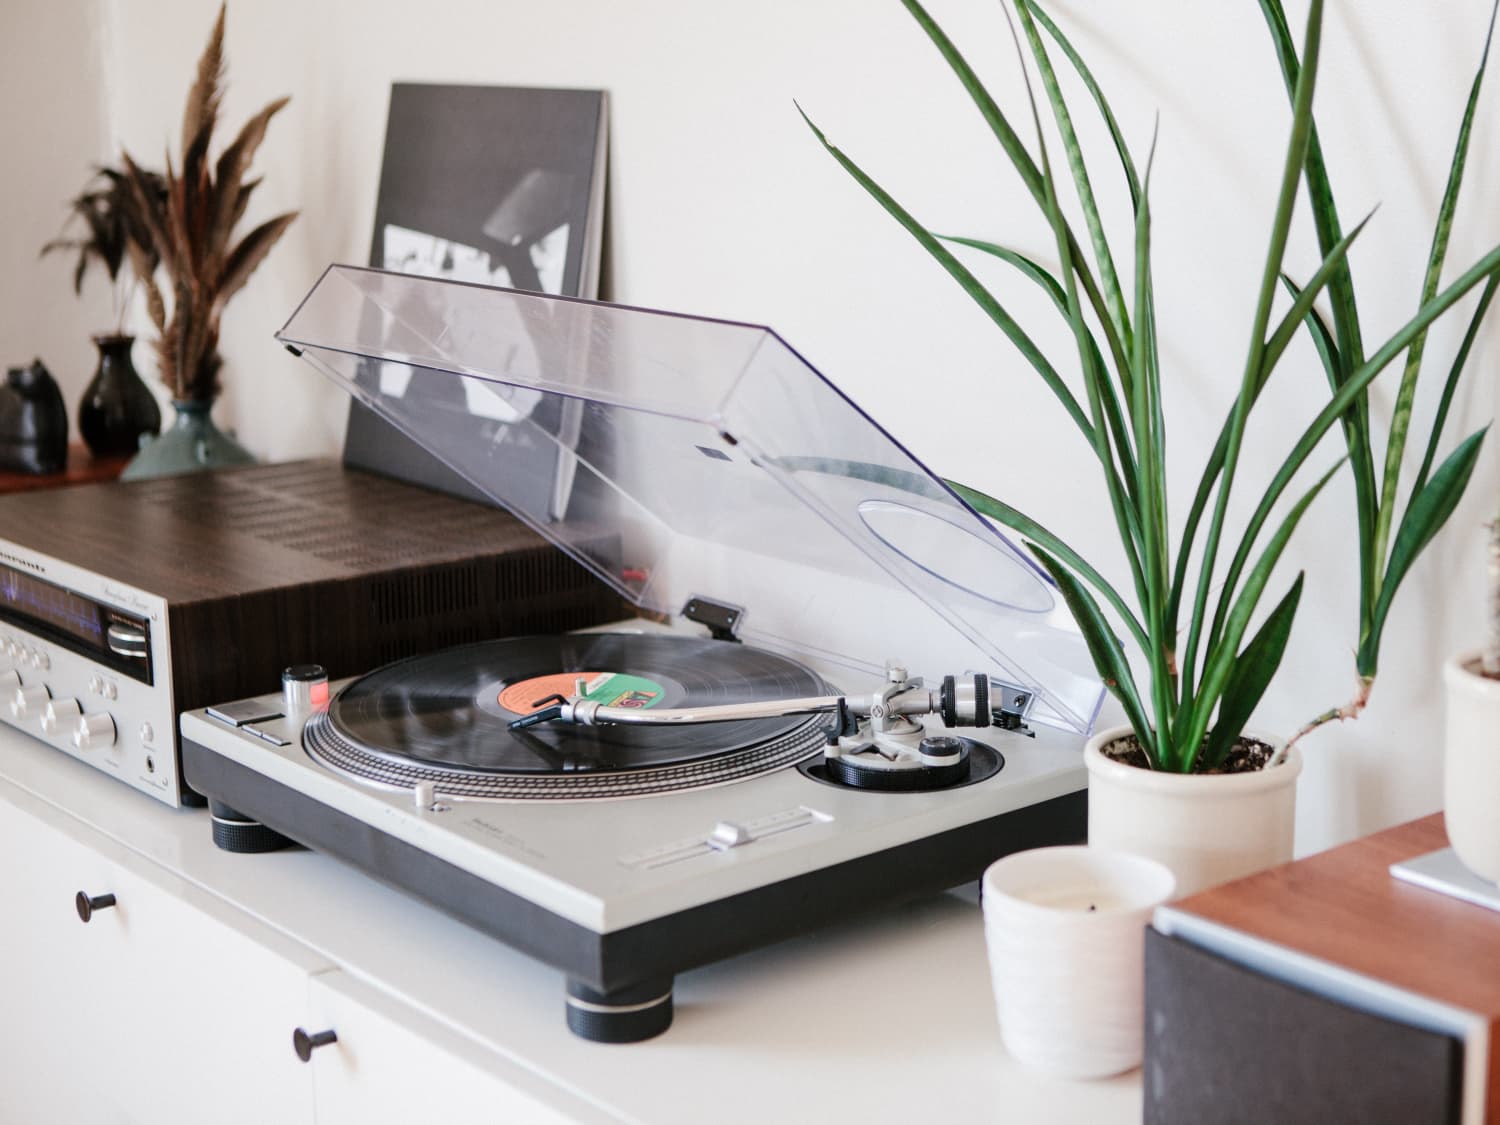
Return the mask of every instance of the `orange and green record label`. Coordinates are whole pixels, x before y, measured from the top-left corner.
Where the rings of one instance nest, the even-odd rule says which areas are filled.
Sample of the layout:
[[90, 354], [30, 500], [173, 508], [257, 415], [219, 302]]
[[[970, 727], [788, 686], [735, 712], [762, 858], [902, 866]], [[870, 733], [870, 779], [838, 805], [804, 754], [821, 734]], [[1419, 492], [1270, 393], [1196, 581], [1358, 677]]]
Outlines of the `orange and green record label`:
[[549, 698], [558, 695], [573, 697], [578, 679], [586, 680], [585, 700], [608, 706], [646, 708], [658, 705], [665, 696], [664, 687], [655, 681], [635, 675], [606, 672], [577, 672], [553, 674], [529, 678], [506, 686], [499, 694], [498, 703], [505, 710], [518, 715], [530, 714], [544, 706]]

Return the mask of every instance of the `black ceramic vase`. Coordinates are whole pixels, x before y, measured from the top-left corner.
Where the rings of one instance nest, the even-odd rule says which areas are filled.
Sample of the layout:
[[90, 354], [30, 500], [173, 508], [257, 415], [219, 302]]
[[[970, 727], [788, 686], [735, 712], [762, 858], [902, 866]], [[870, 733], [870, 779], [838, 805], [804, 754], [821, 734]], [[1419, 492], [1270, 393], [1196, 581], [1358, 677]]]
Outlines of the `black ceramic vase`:
[[79, 432], [94, 457], [132, 456], [140, 449], [142, 435], [157, 435], [161, 426], [161, 412], [155, 398], [133, 367], [131, 356], [134, 336], [120, 334], [101, 334], [92, 338], [99, 351], [98, 367], [81, 400], [77, 418]]
[[0, 388], [0, 471], [48, 474], [60, 472], [65, 468], [67, 448], [67, 420], [65, 403], [56, 383], [38, 358], [31, 366], [10, 368]]

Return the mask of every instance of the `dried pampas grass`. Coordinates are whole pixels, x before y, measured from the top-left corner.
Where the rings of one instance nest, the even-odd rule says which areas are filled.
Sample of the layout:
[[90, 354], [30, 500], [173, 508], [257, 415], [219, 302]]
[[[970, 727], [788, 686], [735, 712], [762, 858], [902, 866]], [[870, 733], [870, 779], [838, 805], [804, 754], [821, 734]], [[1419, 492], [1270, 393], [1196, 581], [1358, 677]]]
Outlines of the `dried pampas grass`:
[[[183, 119], [179, 174], [167, 154], [164, 195], [152, 192], [150, 177], [127, 153], [121, 154], [125, 172], [150, 245], [126, 242], [134, 270], [143, 283], [149, 315], [159, 334], [156, 344], [161, 377], [178, 401], [211, 401], [218, 393], [220, 315], [230, 298], [241, 289], [297, 215], [293, 211], [265, 221], [236, 242], [234, 232], [260, 179], [245, 179], [271, 119], [290, 99], [278, 98], [247, 121], [233, 141], [211, 163], [209, 152], [219, 114], [225, 72], [224, 41], [225, 9], [222, 5], [188, 96]], [[149, 254], [158, 254], [166, 283], [158, 286]]]

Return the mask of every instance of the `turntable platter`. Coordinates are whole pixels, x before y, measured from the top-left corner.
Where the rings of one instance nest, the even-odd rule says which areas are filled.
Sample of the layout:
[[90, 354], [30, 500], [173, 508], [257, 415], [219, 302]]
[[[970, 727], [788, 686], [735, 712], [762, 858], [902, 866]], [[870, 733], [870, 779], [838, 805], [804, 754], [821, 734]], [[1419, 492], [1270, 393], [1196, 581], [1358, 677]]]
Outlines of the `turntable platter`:
[[506, 639], [458, 647], [390, 664], [348, 684], [305, 729], [307, 752], [331, 768], [380, 785], [410, 788], [426, 780], [444, 795], [504, 799], [569, 799], [637, 795], [723, 783], [799, 762], [823, 747], [823, 718], [801, 716], [686, 727], [540, 727], [511, 731], [509, 722], [542, 706], [553, 694], [572, 694], [581, 679], [589, 696], [619, 706], [678, 708], [822, 694], [829, 689], [817, 675], [786, 657], [724, 641], [645, 634], [580, 634]]

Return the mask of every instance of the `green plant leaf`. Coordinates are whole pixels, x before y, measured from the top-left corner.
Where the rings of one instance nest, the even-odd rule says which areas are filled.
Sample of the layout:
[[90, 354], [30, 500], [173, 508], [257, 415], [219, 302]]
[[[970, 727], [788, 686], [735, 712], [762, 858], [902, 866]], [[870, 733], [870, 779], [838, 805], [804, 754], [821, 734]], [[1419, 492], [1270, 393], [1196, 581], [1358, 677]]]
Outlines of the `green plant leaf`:
[[[1427, 336], [1424, 330], [1412, 339], [1392, 414], [1373, 546], [1375, 572], [1380, 573], [1384, 566], [1386, 549], [1394, 519], [1401, 466], [1414, 407], [1418, 379]], [[1494, 27], [1496, 9], [1492, 8], [1491, 20], [1479, 66], [1473, 79], [1455, 147], [1435, 228], [1419, 305], [1426, 304], [1437, 292], [1463, 178], [1472, 132], [1472, 124], [1486, 68]]]
[[[944, 241], [979, 250], [1012, 265], [1046, 292], [1060, 313], [1071, 327], [1067, 306], [1067, 299], [1062, 285], [1053, 274], [1029, 257], [992, 242], [959, 236], [937, 235]], [[1133, 503], [1139, 503], [1136, 494], [1137, 476], [1135, 455], [1117, 401], [1111, 396], [1102, 403], [1122, 468], [1123, 478]], [[1104, 358], [1091, 332], [1088, 341], [1098, 370], [1104, 370]]]
[[[1343, 377], [1336, 338], [1319, 311], [1314, 305], [1307, 309], [1305, 323], [1312, 338], [1332, 391], [1337, 391]], [[1295, 301], [1305, 290], [1287, 274], [1282, 273], [1281, 278], [1283, 285]]]
[[947, 480], [946, 484], [977, 513], [995, 520], [1017, 532], [1026, 540], [1042, 544], [1050, 553], [1094, 587], [1116, 611], [1143, 652], [1147, 647], [1147, 633], [1118, 592], [1095, 568], [1059, 537], [1037, 522], [999, 499], [955, 481]]
[[[1315, 122], [1308, 143], [1305, 172], [1310, 204], [1321, 253], [1326, 255], [1339, 240], [1341, 228]], [[1352, 277], [1347, 262], [1335, 275], [1329, 287], [1342, 377], [1346, 378], [1365, 358]], [[1294, 96], [1301, 69], [1287, 21], [1280, 0], [1259, 0], [1269, 27], [1289, 98]], [[1361, 416], [1361, 428], [1369, 433], [1368, 400], [1361, 400], [1355, 405]]]
[[1008, 337], [1057, 398], [1092, 446], [1096, 443], [1093, 426], [1060, 376], [1028, 335], [986, 288], [946, 247], [844, 153], [829, 142], [823, 133], [798, 106], [798, 111], [821, 144], [857, 183], [912, 235]]
[[1106, 431], [1103, 400], [1115, 394], [1105, 371], [1095, 366], [1088, 348], [1089, 335], [1078, 296], [1076, 278], [1080, 269], [1073, 264], [1076, 249], [1062, 214], [1031, 78], [1025, 67], [1022, 46], [1013, 23], [1006, 12], [1021, 69], [1037, 143], [1043, 179], [1044, 208], [1055, 237], [1069, 317], [1082, 366], [1098, 458], [1105, 471], [1105, 480], [1121, 543], [1142, 605], [1150, 607], [1153, 603], [1150, 587], [1151, 576], [1143, 561], [1144, 541], [1139, 516], [1114, 468]]
[[1159, 408], [1160, 394], [1150, 362], [1150, 332], [1151, 298], [1150, 245], [1151, 216], [1149, 187], [1155, 151], [1154, 136], [1136, 216], [1134, 299], [1137, 330], [1133, 343], [1132, 365], [1136, 374], [1132, 418], [1140, 460], [1140, 495], [1144, 564], [1148, 569], [1147, 591], [1150, 599], [1146, 612], [1150, 645], [1147, 655], [1151, 673], [1152, 702], [1159, 736], [1163, 743], [1171, 746], [1173, 730], [1172, 666], [1175, 638], [1164, 631], [1163, 610], [1170, 568], [1169, 543], [1165, 517], [1165, 448]]
[[[1300, 290], [1282, 274], [1280, 279], [1293, 293], [1295, 300], [1267, 345], [1262, 361], [1262, 368], [1252, 392], [1252, 403], [1258, 396], [1291, 339], [1313, 311], [1315, 299], [1332, 278], [1345, 259], [1349, 248], [1372, 217], [1368, 215], [1333, 247], [1306, 287]], [[1209, 631], [1209, 644], [1218, 636], [1231, 597], [1253, 544], [1243, 540], [1223, 579], [1223, 587]], [[1354, 411], [1349, 411], [1343, 419], [1357, 482], [1361, 479], [1360, 468], [1367, 465], [1365, 455], [1368, 451], [1367, 435], [1361, 434]], [[1211, 457], [1208, 469], [1211, 473], [1215, 462]], [[1227, 429], [1232, 426], [1232, 415], [1225, 425]]]
[[1437, 296], [1425, 305], [1373, 355], [1362, 363], [1339, 388], [1308, 426], [1279, 469], [1250, 522], [1251, 528], [1258, 528], [1290, 479], [1335, 420], [1354, 403], [1370, 384], [1406, 347], [1413, 338], [1441, 316], [1477, 284], [1500, 274], [1500, 245], [1491, 250]]
[[[1047, 214], [1047, 190], [1042, 172], [996, 103], [963, 55], [918, 0], [902, 0], [903, 4], [948, 64], [999, 142], [1039, 208]], [[1070, 253], [1063, 258], [1072, 263], [1090, 305], [1100, 322], [1109, 352], [1123, 381], [1128, 382], [1130, 376], [1126, 354], [1119, 333], [1115, 331], [1106, 303], [1084, 259], [1075, 236], [1068, 229], [1067, 237]]]
[[1281, 464], [1247, 524], [1243, 542], [1253, 542], [1285, 488], [1330, 427], [1340, 418], [1384, 369], [1402, 352], [1413, 337], [1442, 315], [1476, 285], [1500, 272], [1500, 246], [1497, 246], [1425, 306], [1387, 341], [1379, 350], [1356, 369], [1315, 416]]
[[[1357, 552], [1360, 572], [1360, 636], [1366, 635], [1374, 603], [1373, 553], [1363, 546], [1372, 542], [1376, 505], [1372, 441], [1368, 426], [1368, 413], [1351, 407], [1340, 419], [1349, 456], [1355, 488], [1359, 548]], [[1331, 389], [1336, 392], [1344, 376], [1334, 334], [1314, 306], [1307, 310], [1306, 323], [1323, 366]], [[1302, 291], [1284, 274], [1283, 283], [1295, 297]]]
[[1115, 116], [1102, 90], [1085, 62], [1060, 29], [1035, 0], [1027, 0], [1032, 15], [1054, 40], [1067, 57], [1092, 97], [1109, 131], [1129, 188], [1133, 209], [1139, 205], [1140, 185], [1134, 164]]
[[1426, 450], [1412, 489], [1413, 497], [1422, 490], [1427, 481], [1445, 425], [1458, 382], [1487, 311], [1500, 283], [1500, 276], [1492, 276], [1487, 283], [1448, 373], [1431, 429]]
[[1395, 539], [1368, 636], [1361, 641], [1360, 675], [1374, 676], [1378, 666], [1378, 651], [1381, 635], [1397, 590], [1416, 559], [1455, 510], [1471, 477], [1489, 427], [1487, 426], [1463, 441], [1448, 457], [1421, 491], [1414, 496]]
[[1036, 543], [1028, 541], [1027, 546], [1041, 561], [1056, 583], [1084, 638], [1096, 668], [1110, 691], [1120, 700], [1130, 722], [1153, 768], [1164, 768], [1155, 733], [1149, 722], [1121, 643], [1111, 629], [1098, 604], [1069, 571]]
[[1373, 210], [1332, 247], [1305, 287], [1296, 287], [1283, 272], [1279, 277], [1294, 297], [1293, 303], [1266, 344], [1262, 362], [1264, 373], [1268, 375], [1278, 362], [1293, 337], [1302, 326], [1317, 297], [1345, 265], [1349, 249], [1374, 215]]
[[[1374, 608], [1376, 575], [1372, 549], [1375, 519], [1374, 448], [1367, 395], [1358, 395], [1349, 408], [1345, 442], [1351, 448], [1351, 469], [1355, 473], [1359, 524], [1358, 553], [1360, 577], [1359, 616], [1362, 633]], [[1366, 359], [1351, 269], [1346, 260], [1333, 276], [1328, 288], [1337, 347], [1327, 351], [1336, 366], [1329, 369], [1335, 390]], [[1341, 227], [1315, 121], [1309, 141], [1305, 171], [1310, 205], [1320, 250], [1325, 256], [1340, 239]], [[1276, 51], [1288, 97], [1292, 95], [1301, 69], [1280, 0], [1260, 0]], [[1348, 440], [1348, 431], [1353, 430], [1359, 451]]]
[[[1131, 326], [1113, 259], [1103, 227], [1085, 160], [1071, 117], [1049, 57], [1026, 0], [1013, 0], [1055, 120], [1093, 247], [1104, 297], [1123, 347], [1128, 353], [1132, 346]], [[1133, 366], [1132, 375], [1140, 370]]]
[[1206, 653], [1202, 682], [1189, 710], [1177, 748], [1188, 760], [1187, 770], [1191, 770], [1202, 747], [1211, 716], [1227, 686], [1242, 639], [1272, 571], [1305, 511], [1346, 459], [1341, 457], [1304, 495], [1286, 515], [1247, 576], [1226, 622], [1224, 634]]
[[[1035, 0], [1027, 0], [1030, 9], [1037, 22], [1047, 31], [1067, 57], [1092, 97], [1109, 132], [1125, 177], [1133, 209], [1140, 208], [1142, 195], [1141, 184], [1129, 149], [1115, 115], [1102, 89], [1084, 60], [1057, 25]], [[1146, 313], [1144, 319], [1138, 317], [1134, 328], [1147, 336], [1148, 373], [1152, 383], [1151, 398], [1155, 429], [1164, 436], [1165, 426], [1159, 389], [1159, 363], [1155, 325], [1154, 295], [1148, 278]], [[1168, 523], [1165, 495], [1160, 498], [1159, 515], [1163, 529], [1163, 541]], [[1175, 648], [1175, 623], [1167, 631], [1173, 638], [1172, 644]], [[1131, 487], [1132, 495], [1138, 498], [1138, 489]], [[1153, 151], [1155, 143], [1155, 133], [1153, 129]]]
[[1304, 576], [1300, 571], [1293, 585], [1235, 661], [1224, 689], [1215, 723], [1208, 736], [1200, 755], [1203, 768], [1210, 770], [1220, 767], [1247, 725], [1282, 661], [1303, 587]]
[[1214, 568], [1246, 422], [1263, 368], [1267, 327], [1276, 285], [1279, 278], [1298, 185], [1306, 156], [1312, 123], [1311, 111], [1320, 49], [1323, 0], [1311, 0], [1305, 35], [1302, 64], [1293, 97], [1293, 116], [1281, 180], [1242, 383], [1232, 411], [1229, 437], [1219, 475], [1218, 490], [1205, 542], [1193, 610], [1187, 632], [1184, 668], [1189, 675], [1195, 666], [1198, 647], [1204, 631], [1207, 600], [1214, 578]]
[[943, 57], [970, 97], [1020, 175], [1024, 183], [1039, 206], [1043, 204], [1044, 190], [1041, 171], [1002, 111], [958, 48], [926, 10], [918, 0], [902, 0], [903, 4]]

